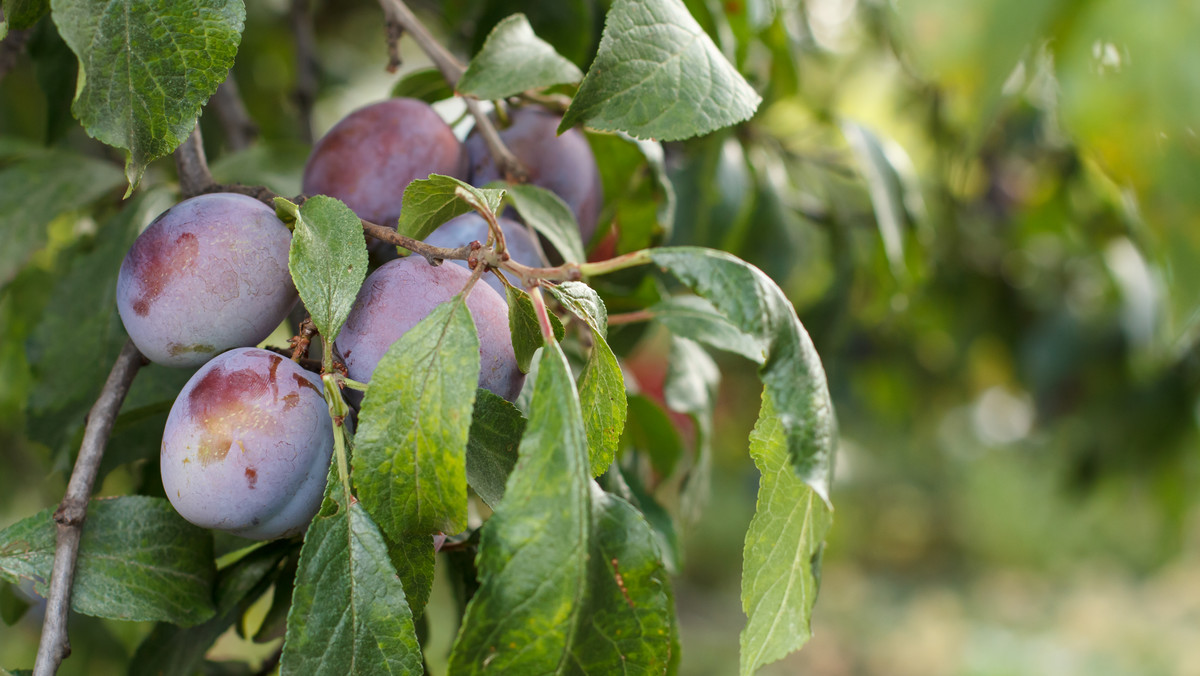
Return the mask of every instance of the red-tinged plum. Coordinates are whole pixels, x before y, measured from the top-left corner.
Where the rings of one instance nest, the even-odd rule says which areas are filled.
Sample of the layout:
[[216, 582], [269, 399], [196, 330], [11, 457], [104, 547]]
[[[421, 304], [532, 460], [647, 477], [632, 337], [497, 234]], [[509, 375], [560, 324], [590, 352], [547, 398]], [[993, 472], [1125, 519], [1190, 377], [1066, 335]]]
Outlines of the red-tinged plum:
[[466, 151], [450, 127], [427, 103], [416, 99], [394, 98], [362, 108], [345, 117], [317, 142], [304, 170], [302, 189], [307, 195], [322, 194], [340, 199], [361, 218], [382, 225], [395, 227], [400, 214], [404, 189], [415, 179], [423, 179], [434, 173], [465, 179], [468, 174]]
[[[559, 136], [556, 130], [562, 118], [534, 105], [510, 110], [510, 125], [498, 131], [501, 139], [528, 171], [530, 183], [555, 193], [571, 208], [579, 225], [582, 240], [586, 247], [594, 234], [603, 198], [603, 189], [595, 158], [587, 139], [579, 129], [571, 129]], [[482, 137], [473, 131], [464, 143], [470, 158], [472, 184], [480, 186], [502, 178]]]
[[200, 365], [218, 353], [233, 347], [254, 346], [267, 337], [283, 320], [299, 298], [287, 268], [291, 234], [270, 208], [249, 196], [217, 192], [188, 199], [165, 211], [137, 238], [121, 265], [117, 285], [117, 307], [127, 332], [140, 351], [153, 362], [185, 368]]
[[[447, 248], [457, 248], [478, 240], [481, 244], [486, 243], [489, 233], [487, 222], [478, 213], [472, 212], [454, 218], [439, 227], [423, 240], [432, 245]], [[542, 263], [534, 237], [528, 228], [518, 222], [503, 217], [498, 220], [504, 234], [507, 250], [512, 260], [531, 267], [540, 267]], [[496, 275], [490, 274], [483, 279], [503, 297], [507, 296], [504, 285]], [[467, 268], [467, 261], [456, 260], [452, 262]]]
[[[369, 381], [377, 365], [392, 344], [440, 304], [453, 298], [463, 289], [471, 274], [467, 269], [454, 265], [431, 266], [421, 257], [412, 256], [387, 262], [368, 277], [361, 288], [344, 327], [334, 342], [343, 359], [350, 378], [362, 382]], [[481, 368], [478, 385], [511, 401], [518, 395], [524, 382], [524, 376], [518, 369], [511, 342], [506, 303], [490, 286], [476, 283], [466, 301], [480, 340]]]
[[161, 448], [161, 474], [166, 495], [180, 515], [197, 526], [222, 530], [244, 537], [265, 540], [302, 533], [322, 501], [333, 447], [333, 426], [318, 377], [275, 353], [255, 348], [240, 348], [219, 355], [199, 369], [180, 392], [168, 416]]

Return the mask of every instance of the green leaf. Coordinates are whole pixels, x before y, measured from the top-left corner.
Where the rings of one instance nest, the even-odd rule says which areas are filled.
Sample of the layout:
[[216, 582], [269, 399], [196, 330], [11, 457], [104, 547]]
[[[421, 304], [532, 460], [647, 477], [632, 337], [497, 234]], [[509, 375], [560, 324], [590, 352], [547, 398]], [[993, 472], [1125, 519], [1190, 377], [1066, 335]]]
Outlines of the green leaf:
[[606, 308], [599, 296], [592, 288], [582, 282], [565, 282], [545, 288], [568, 310], [583, 320], [594, 331], [598, 333], [603, 337], [607, 336], [608, 317]]
[[[600, 218], [602, 224], [615, 222], [619, 224], [618, 254], [650, 247], [669, 238], [673, 230], [676, 211], [676, 193], [673, 182], [667, 174], [662, 144], [656, 141], [638, 140], [618, 133], [588, 133], [587, 137], [598, 162], [605, 199], [604, 208]], [[595, 237], [602, 237], [606, 228], [600, 227]]]
[[507, 186], [509, 196], [514, 206], [525, 222], [549, 240], [566, 262], [585, 262], [585, 256], [578, 226], [573, 213], [563, 200], [553, 193], [543, 188], [529, 184], [515, 184]]
[[[527, 293], [509, 285], [506, 289], [509, 313], [510, 334], [519, 369], [524, 373], [529, 373], [534, 354], [543, 345], [540, 325], [532, 301]], [[560, 320], [553, 314], [549, 314], [550, 322], [556, 339], [561, 341], [565, 334], [565, 330]]]
[[486, 100], [500, 99], [519, 94], [524, 91], [580, 81], [584, 75], [575, 64], [558, 54], [551, 45], [537, 37], [524, 14], [517, 13], [502, 20], [491, 31], [482, 48], [472, 59], [456, 86], [458, 93]]
[[832, 458], [836, 443], [836, 423], [823, 369], [812, 342], [782, 290], [762, 271], [727, 253], [692, 247], [650, 249], [651, 261], [672, 273], [701, 296], [706, 298], [733, 324], [762, 345], [766, 357], [758, 373], [778, 411], [785, 431], [788, 454], [798, 476], [828, 502]]
[[457, 195], [459, 190], [465, 190], [495, 214], [499, 209], [506, 190], [476, 188], [460, 180], [447, 176], [434, 174], [427, 179], [414, 180], [405, 189], [402, 201], [402, 210], [398, 225], [398, 233], [421, 241], [439, 226], [453, 218], [473, 210], [472, 205]]
[[[350, 502], [348, 507], [329, 498], [305, 535], [281, 661], [281, 675], [353, 676], [409, 674], [416, 676], [424, 674], [423, 661], [405, 591], [391, 563], [383, 535], [358, 502]], [[331, 492], [340, 494], [340, 486]]]
[[14, 163], [0, 170], [0, 242], [0, 287], [6, 285], [28, 260], [30, 255], [45, 245], [47, 226], [60, 215], [86, 206], [120, 185], [121, 172], [108, 163], [67, 152], [52, 152], [33, 156]]
[[[208, 532], [184, 521], [166, 499], [136, 496], [91, 501], [83, 531], [72, 597], [72, 609], [83, 614], [129, 621], [166, 621], [185, 626], [205, 621], [215, 614], [211, 596], [214, 573], [212, 539]], [[54, 557], [56, 530], [52, 510], [46, 510], [0, 531], [0, 578], [15, 582], [20, 578], [34, 579], [36, 593], [46, 596]]]
[[22, 30], [33, 27], [41, 17], [49, 11], [49, 0], [3, 0], [2, 6], [5, 22], [10, 30]]
[[385, 537], [389, 558], [401, 581], [409, 607], [414, 618], [419, 618], [423, 613], [433, 587], [435, 567], [435, 553], [433, 536], [429, 535], [414, 534], [395, 540]]
[[832, 522], [832, 511], [821, 495], [797, 476], [792, 468], [787, 428], [768, 391], [764, 391], [761, 414], [750, 437], [750, 453], [762, 475], [755, 514], [746, 535], [742, 584], [742, 606], [749, 619], [740, 637], [742, 676], [751, 676], [762, 666], [775, 661], [800, 648], [811, 636], [811, 613], [816, 599], [818, 582], [815, 573], [823, 542]]
[[483, 500], [494, 510], [499, 504], [504, 494], [506, 482], [517, 461], [517, 452], [527, 421], [516, 406], [501, 397], [483, 389], [478, 389], [466, 452], [466, 472], [468, 483]]
[[572, 665], [566, 672], [597, 675], [620, 673], [666, 674], [672, 656], [672, 638], [675, 632], [675, 614], [667, 570], [662, 562], [654, 532], [639, 512], [619, 497], [606, 493], [592, 483], [592, 542], [589, 560], [588, 599], [578, 634], [571, 646]]
[[287, 541], [278, 541], [255, 549], [217, 573], [214, 594], [217, 614], [211, 619], [196, 626], [184, 628], [168, 623], [158, 623], [140, 644], [130, 664], [129, 676], [190, 676], [196, 673], [210, 647], [276, 580], [281, 562], [296, 546]]
[[680, 0], [616, 0], [609, 11], [597, 55], [562, 121], [559, 133], [582, 122], [595, 129], [625, 132], [636, 138], [670, 141], [698, 136], [751, 118], [762, 100], [711, 40]]
[[634, 447], [644, 452], [649, 458], [654, 471], [661, 477], [669, 477], [683, 454], [683, 443], [678, 431], [665, 411], [653, 400], [643, 395], [636, 394], [627, 396], [629, 409], [624, 433]]
[[664, 386], [664, 398], [668, 407], [672, 410], [690, 415], [696, 425], [695, 455], [681, 490], [680, 500], [681, 512], [694, 522], [698, 520], [703, 507], [708, 501], [711, 483], [713, 418], [721, 372], [711, 357], [700, 345], [686, 338], [672, 336], [668, 358], [668, 371]]
[[604, 472], [616, 457], [627, 414], [625, 387], [620, 365], [605, 339], [607, 327], [607, 312], [600, 297], [584, 283], [566, 282], [557, 286], [547, 287], [560, 303], [587, 323], [592, 332], [593, 344], [589, 357], [579, 380], [579, 396], [582, 403], [590, 450], [592, 476], [598, 476]]
[[246, 17], [242, 0], [201, 0], [185, 3], [162, 0], [51, 0], [52, 14], [60, 33], [79, 59], [80, 73], [72, 111], [90, 135], [109, 145], [128, 150], [125, 173], [131, 189], [137, 185], [148, 162], [171, 153], [190, 133], [202, 108], [232, 67]]
[[623, 472], [619, 463], [615, 463], [600, 480], [605, 482], [605, 488], [634, 506], [642, 515], [653, 530], [659, 553], [667, 572], [673, 575], [678, 574], [682, 558], [682, 551], [675, 522], [671, 515], [643, 485], [635, 471]]
[[431, 104], [440, 101], [453, 98], [455, 94], [453, 89], [436, 68], [428, 68], [411, 72], [402, 77], [394, 86], [391, 93], [391, 97], [412, 98], [424, 101]]
[[761, 365], [764, 358], [762, 345], [734, 325], [707, 300], [699, 296], [672, 296], [651, 307], [650, 312], [654, 318], [663, 324], [674, 334], [686, 337], [742, 356]]
[[478, 559], [481, 585], [469, 604], [450, 658], [450, 674], [556, 674], [565, 672], [564, 657], [571, 649], [584, 608], [588, 571], [588, 548], [592, 525], [586, 436], [583, 428], [580, 405], [565, 357], [557, 342], [545, 347], [539, 362], [529, 420], [519, 451], [519, 462], [509, 478], [504, 499], [482, 529]]
[[334, 198], [318, 195], [304, 202], [299, 209], [299, 217], [295, 223], [289, 257], [289, 269], [300, 296], [313, 321], [326, 343], [334, 341], [348, 315], [367, 272], [368, 254], [360, 220], [344, 203]]
[[467, 505], [465, 453], [480, 366], [479, 337], [462, 295], [438, 306], [390, 347], [376, 368], [361, 411], [353, 461], [353, 475], [360, 499], [390, 537], [397, 540], [407, 534], [458, 533], [467, 526]]

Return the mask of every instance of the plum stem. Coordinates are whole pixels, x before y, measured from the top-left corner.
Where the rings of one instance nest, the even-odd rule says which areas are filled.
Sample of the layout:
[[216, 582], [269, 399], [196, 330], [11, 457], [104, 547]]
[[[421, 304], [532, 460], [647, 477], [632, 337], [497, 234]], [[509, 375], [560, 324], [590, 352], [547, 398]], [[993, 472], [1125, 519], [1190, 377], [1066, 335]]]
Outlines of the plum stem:
[[[389, 26], [396, 26], [408, 33], [434, 64], [448, 84], [455, 89], [465, 70], [462, 64], [434, 37], [403, 0], [379, 0]], [[467, 108], [475, 120], [477, 129], [484, 140], [495, 163], [505, 178], [511, 182], [522, 183], [528, 181], [528, 173], [519, 160], [503, 143], [493, 123], [476, 98], [462, 96]], [[399, 32], [389, 29], [389, 49], [393, 49]]]
[[351, 498], [350, 476], [346, 451], [345, 436], [347, 432], [343, 422], [350, 411], [337, 384], [338, 376], [328, 372], [322, 374], [323, 394], [327, 402], [330, 415], [334, 422], [334, 450], [340, 477], [347, 499]]
[[536, 313], [543, 338], [546, 344], [552, 344], [555, 340], [554, 331], [540, 286], [536, 285], [532, 285], [527, 288]]
[[354, 390], [365, 392], [369, 389], [369, 383], [366, 383], [354, 380], [344, 376], [343, 376], [338, 379], [340, 384], [344, 385], [344, 386]]
[[127, 340], [115, 362], [99, 395], [88, 414], [82, 443], [63, 499], [53, 516], [56, 526], [56, 546], [45, 615], [34, 670], [35, 676], [52, 676], [71, 651], [67, 628], [73, 582], [88, 504], [104, 453], [105, 447], [122, 404], [139, 369], [147, 362], [132, 341]]

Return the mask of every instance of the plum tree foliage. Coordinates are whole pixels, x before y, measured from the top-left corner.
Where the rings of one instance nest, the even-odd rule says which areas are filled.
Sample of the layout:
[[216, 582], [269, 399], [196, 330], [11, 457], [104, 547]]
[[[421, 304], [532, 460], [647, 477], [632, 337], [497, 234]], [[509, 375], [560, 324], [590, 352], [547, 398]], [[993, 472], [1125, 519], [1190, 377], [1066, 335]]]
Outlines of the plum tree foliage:
[[[674, 521], [703, 503], [717, 375], [705, 346], [745, 356], [758, 366], [765, 394], [749, 452], [767, 479], [746, 544], [742, 673], [750, 674], [804, 644], [815, 598], [820, 552], [831, 518], [828, 488], [836, 431], [824, 373], [811, 341], [779, 286], [763, 272], [729, 253], [686, 246], [668, 247], [676, 200], [658, 140], [700, 136], [749, 119], [761, 98], [679, 0], [616, 0], [609, 8], [597, 46], [563, 56], [519, 14], [498, 22], [465, 69], [400, 0], [380, 2], [390, 48], [412, 38], [440, 70], [434, 80], [418, 72], [400, 81], [394, 96], [350, 113], [315, 143], [304, 165], [301, 196], [281, 196], [253, 181], [219, 185], [208, 172], [199, 126], [219, 112], [225, 146], [239, 145], [226, 117], [238, 111], [231, 78], [219, 93], [246, 25], [241, 0], [112, 4], [59, 0], [46, 4], [4, 2], [11, 28], [57, 31], [80, 64], [73, 113], [90, 136], [127, 152], [128, 200], [114, 204], [80, 270], [94, 276], [77, 289], [109, 321], [94, 335], [104, 356], [129, 333], [106, 384], [85, 380], [71, 402], [99, 397], [86, 428], [64, 508], [52, 557], [53, 521], [43, 512], [0, 532], [0, 579], [34, 578], [52, 598], [36, 669], [52, 674], [64, 656], [66, 616], [52, 611], [72, 590], [59, 571], [80, 565], [73, 610], [102, 617], [156, 620], [134, 657], [133, 672], [187, 674], [208, 670], [207, 647], [271, 587], [276, 595], [260, 639], [282, 635], [281, 674], [420, 674], [425, 668], [424, 614], [438, 566], [457, 589], [458, 633], [447, 659], [451, 673], [676, 673], [681, 651], [670, 580], [680, 563]], [[621, 360], [640, 333], [611, 328], [651, 319], [660, 310], [677, 346], [665, 404], [704, 430], [684, 452], [673, 418], [644, 396], [629, 406]], [[157, 462], [163, 482], [110, 501], [87, 502], [110, 433], [106, 463]], [[123, 542], [157, 572], [150, 582], [136, 568], [89, 564]], [[0, 161], [73, 162], [0, 139]], [[67, 211], [100, 199], [70, 181], [54, 197]], [[188, 194], [128, 243], [165, 192]], [[46, 238], [28, 238], [1, 260], [24, 264]], [[404, 256], [371, 263], [364, 233]], [[244, 549], [212, 537], [212, 530], [274, 542]], [[83, 423], [75, 403], [47, 413], [71, 430]], [[429, 102], [453, 99], [469, 112], [446, 121]], [[197, 370], [186, 383], [140, 359]], [[591, 246], [597, 232], [614, 233], [612, 257]], [[92, 597], [104, 585], [131, 590], [108, 603]], [[280, 323], [292, 337], [287, 346], [263, 341]], [[178, 187], [157, 160], [175, 151]], [[635, 440], [667, 437], [677, 455]], [[67, 331], [79, 349], [92, 350], [87, 333]], [[247, 156], [221, 153], [226, 168]], [[205, 602], [182, 607], [185, 592]]]

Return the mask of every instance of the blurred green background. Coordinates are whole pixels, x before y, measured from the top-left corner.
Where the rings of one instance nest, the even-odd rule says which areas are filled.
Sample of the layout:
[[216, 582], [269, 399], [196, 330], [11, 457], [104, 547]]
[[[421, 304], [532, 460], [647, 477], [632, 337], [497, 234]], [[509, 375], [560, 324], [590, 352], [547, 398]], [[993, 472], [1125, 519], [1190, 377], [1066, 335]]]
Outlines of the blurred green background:
[[[672, 242], [721, 247], [762, 267], [787, 290], [825, 363], [842, 433], [834, 490], [835, 524], [825, 554], [813, 639], [803, 651], [764, 670], [766, 674], [871, 675], [1200, 675], [1200, 514], [1197, 510], [1200, 365], [1194, 340], [1200, 288], [1200, 3], [1164, 0], [724, 0], [688, 0], [692, 13], [765, 98], [758, 115], [745, 125], [665, 148], [678, 203]], [[717, 415], [712, 499], [698, 521], [684, 528], [685, 561], [676, 588], [683, 640], [682, 674], [736, 674], [741, 541], [752, 512], [758, 477], [745, 451], [760, 392], [750, 365], [721, 357], [724, 375]], [[25, 347], [50, 302], [50, 280], [71, 267], [71, 254], [96, 226], [85, 213], [56, 219], [48, 248], [0, 296], [0, 528], [58, 502], [70, 456], [35, 433], [26, 408], [38, 376]], [[294, 194], [307, 150], [293, 98], [296, 70], [288, 1], [248, 2], [248, 23], [234, 71], [261, 136], [258, 146], [239, 154], [228, 153], [215, 120], [203, 121], [217, 177], [261, 184]], [[318, 135], [355, 107], [386, 96], [400, 75], [388, 74], [379, 8], [368, 2], [317, 2], [320, 89], [313, 122]], [[73, 58], [46, 26], [38, 27], [23, 56], [0, 82], [0, 136], [104, 152], [66, 114], [74, 80]], [[452, 0], [414, 3], [457, 53], [469, 56], [496, 19], [521, 10], [559, 51], [585, 65], [602, 29], [605, 3], [592, 0]], [[147, 626], [77, 618], [67, 674], [119, 673]], [[662, 376], [665, 342], [653, 329], [625, 343], [627, 364], [650, 394]], [[38, 629], [36, 610], [12, 627], [0, 626], [0, 666], [30, 666]], [[142, 464], [111, 471], [100, 492], [126, 493], [143, 487]], [[228, 636], [219, 643], [213, 659], [272, 654]], [[426, 64], [406, 40], [402, 75]], [[169, 179], [170, 162], [153, 165], [147, 181]], [[12, 588], [0, 586], [0, 612], [12, 607]], [[88, 340], [79, 337], [79, 359], [88, 359]]]

